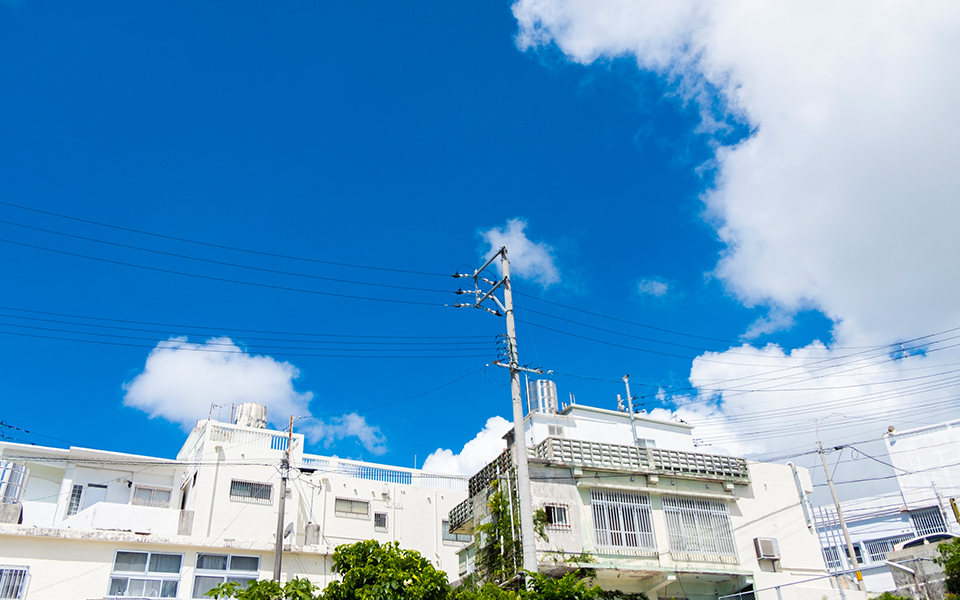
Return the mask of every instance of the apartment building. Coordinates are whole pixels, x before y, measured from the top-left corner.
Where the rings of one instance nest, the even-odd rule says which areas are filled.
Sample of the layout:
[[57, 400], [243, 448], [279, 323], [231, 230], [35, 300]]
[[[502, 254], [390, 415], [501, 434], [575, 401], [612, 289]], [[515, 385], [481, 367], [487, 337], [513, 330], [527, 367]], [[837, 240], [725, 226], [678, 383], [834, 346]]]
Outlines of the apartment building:
[[201, 420], [190, 434], [175, 460], [79, 448], [61, 449], [0, 442], [0, 597], [34, 600], [129, 598], [201, 598], [206, 591], [225, 580], [242, 582], [273, 577], [281, 482], [281, 462], [289, 450], [291, 467], [282, 520], [282, 580], [303, 576], [322, 587], [332, 580], [331, 556], [336, 545], [367, 539], [398, 542], [417, 551], [441, 569], [456, 574], [458, 550], [467, 542], [449, 531], [446, 514], [466, 498], [466, 478], [303, 453], [303, 435], [268, 430], [257, 405], [240, 412], [252, 417], [235, 424]]

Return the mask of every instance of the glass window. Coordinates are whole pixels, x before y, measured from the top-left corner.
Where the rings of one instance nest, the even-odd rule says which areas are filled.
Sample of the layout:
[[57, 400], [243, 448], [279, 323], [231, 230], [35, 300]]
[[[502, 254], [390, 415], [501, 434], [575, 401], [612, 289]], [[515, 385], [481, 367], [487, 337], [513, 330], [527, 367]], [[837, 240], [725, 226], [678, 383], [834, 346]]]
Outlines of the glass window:
[[445, 541], [466, 542], [470, 542], [473, 538], [468, 534], [458, 534], [450, 532], [450, 525], [448, 520], [442, 520], [442, 539]]
[[198, 553], [197, 558], [196, 568], [204, 570], [219, 570], [226, 571], [227, 567], [228, 555], [219, 555]]
[[365, 517], [369, 516], [369, 502], [366, 501], [340, 498], [335, 498], [335, 514], [339, 516]]
[[67, 511], [66, 516], [70, 516], [74, 515], [78, 512], [83, 490], [83, 485], [73, 485]]
[[224, 582], [224, 578], [219, 576], [196, 575], [194, 579], [194, 584], [192, 598], [205, 598], [207, 593], [214, 588]]
[[251, 482], [238, 480], [232, 480], [231, 485], [230, 496], [231, 500], [245, 500], [267, 504], [271, 502], [272, 494], [272, 484], [266, 483]]
[[562, 505], [545, 505], [544, 509], [546, 521], [546, 525], [552, 527], [558, 527], [565, 528], [570, 526], [568, 515], [567, 507]]
[[2, 566], [0, 569], [0, 598], [19, 599], [25, 597], [26, 584], [29, 573], [29, 568], [25, 566]]
[[696, 499], [663, 496], [664, 515], [667, 525], [671, 552], [690, 553], [715, 556], [736, 556], [736, 549], [733, 537], [731, 524], [725, 503]]
[[171, 490], [165, 489], [137, 486], [134, 492], [134, 495], [131, 501], [132, 505], [155, 507], [166, 508], [170, 507]]
[[[121, 551], [117, 551], [115, 557], [107, 596], [115, 597], [175, 598], [179, 585], [179, 576], [182, 565], [182, 554]], [[134, 576], [127, 576], [123, 574], [137, 574]]]
[[222, 583], [229, 582], [236, 582], [243, 586], [256, 579], [259, 573], [260, 558], [256, 556], [242, 556], [207, 554], [200, 553], [197, 557], [197, 572], [194, 579], [192, 598], [206, 598], [205, 593]]
[[260, 559], [259, 557], [237, 556], [232, 556], [230, 560], [230, 571], [251, 572], [259, 572], [259, 563]]
[[600, 490], [591, 490], [591, 505], [594, 521], [594, 528], [598, 547], [620, 551], [624, 550], [650, 552], [656, 549], [652, 523], [650, 498], [646, 495]]
[[376, 512], [374, 515], [374, 525], [375, 529], [382, 531], [386, 531], [388, 528], [388, 517], [387, 513], [383, 512]]

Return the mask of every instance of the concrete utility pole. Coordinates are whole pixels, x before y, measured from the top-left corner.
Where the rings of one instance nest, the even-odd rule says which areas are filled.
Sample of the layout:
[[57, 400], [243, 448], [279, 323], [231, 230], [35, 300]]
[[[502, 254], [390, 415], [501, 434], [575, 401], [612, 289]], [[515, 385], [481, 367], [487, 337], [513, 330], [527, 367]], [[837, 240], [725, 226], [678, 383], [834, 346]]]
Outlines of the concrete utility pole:
[[859, 571], [860, 566], [856, 556], [852, 541], [842, 513], [841, 507], [835, 489], [832, 478], [819, 436], [819, 420], [814, 420], [816, 431], [818, 452], [822, 461], [823, 466], [830, 491], [834, 502], [838, 517], [844, 536], [848, 554], [853, 569], [857, 571], [857, 576], [858, 586], [862, 591], [864, 587]]
[[635, 427], [634, 416], [633, 401], [632, 403], [633, 398], [630, 391], [629, 380], [629, 375], [626, 375], [622, 378], [625, 384], [630, 418], [630, 423], [634, 446], [638, 446], [638, 439]]
[[[477, 300], [472, 303], [458, 303], [453, 306], [480, 308], [498, 316], [505, 316], [506, 322], [508, 364], [499, 361], [493, 364], [509, 369], [511, 378], [511, 388], [514, 428], [514, 458], [517, 470], [523, 567], [526, 571], [537, 572], [538, 567], [536, 551], [527, 449], [523, 423], [523, 412], [520, 379], [521, 371], [543, 374], [542, 370], [521, 367], [518, 360], [517, 344], [507, 248], [502, 246], [499, 251], [471, 275], [456, 273], [454, 277], [474, 279], [475, 289], [471, 291], [458, 290], [457, 294], [474, 294]], [[493, 281], [484, 277], [481, 273], [498, 257], [500, 258], [502, 277], [499, 281]], [[481, 305], [491, 298], [502, 312]], [[494, 293], [498, 288], [502, 288], [504, 300], [502, 304]], [[484, 293], [480, 288], [480, 280], [492, 287]]]
[[284, 535], [285, 501], [290, 464], [290, 457], [292, 445], [292, 433], [294, 417], [290, 416], [290, 422], [288, 444], [281, 462], [281, 488], [279, 492], [278, 513], [276, 535], [275, 554], [274, 571], [273, 580], [280, 583], [281, 575], [282, 558]]

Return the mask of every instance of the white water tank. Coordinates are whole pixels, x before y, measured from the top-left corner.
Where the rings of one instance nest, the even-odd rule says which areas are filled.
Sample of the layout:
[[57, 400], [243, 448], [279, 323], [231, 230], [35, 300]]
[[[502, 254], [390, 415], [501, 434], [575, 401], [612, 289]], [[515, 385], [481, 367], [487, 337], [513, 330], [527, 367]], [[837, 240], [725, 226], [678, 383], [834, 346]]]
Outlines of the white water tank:
[[528, 406], [528, 412], [550, 413], [553, 414], [558, 412], [558, 402], [556, 384], [550, 380], [541, 379], [537, 380], [529, 381], [527, 386]]
[[243, 403], [238, 408], [236, 422], [237, 425], [247, 427], [266, 429], [267, 425], [267, 410], [266, 406], [256, 403]]

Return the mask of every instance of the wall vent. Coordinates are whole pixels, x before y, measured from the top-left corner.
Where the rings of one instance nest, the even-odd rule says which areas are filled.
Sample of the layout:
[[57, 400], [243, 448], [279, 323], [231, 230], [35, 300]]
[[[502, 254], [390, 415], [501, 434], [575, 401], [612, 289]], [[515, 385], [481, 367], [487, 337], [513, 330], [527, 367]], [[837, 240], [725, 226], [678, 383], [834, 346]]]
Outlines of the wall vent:
[[777, 539], [775, 538], [755, 538], [754, 542], [756, 553], [758, 560], [780, 560], [780, 554]]
[[549, 436], [554, 437], [563, 437], [563, 426], [557, 425], [549, 425], [548, 430]]

